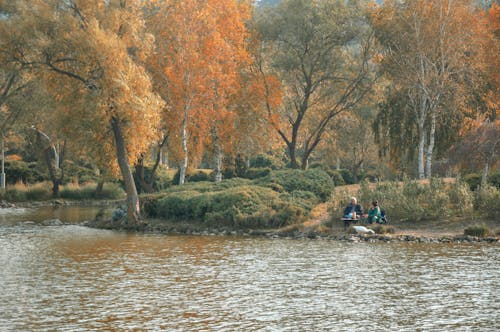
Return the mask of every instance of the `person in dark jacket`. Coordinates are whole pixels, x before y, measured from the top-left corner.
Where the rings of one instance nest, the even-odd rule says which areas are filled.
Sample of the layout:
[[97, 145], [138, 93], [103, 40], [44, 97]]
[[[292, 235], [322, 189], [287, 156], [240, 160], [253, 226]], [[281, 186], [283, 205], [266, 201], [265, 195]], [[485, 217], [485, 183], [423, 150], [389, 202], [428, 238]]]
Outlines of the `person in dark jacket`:
[[356, 217], [356, 218], [360, 218], [363, 214], [363, 209], [361, 205], [359, 204], [357, 204], [357, 200], [356, 197], [351, 197], [351, 201], [349, 205], [345, 208], [344, 213], [344, 218], [353, 218], [354, 213], [355, 211]]

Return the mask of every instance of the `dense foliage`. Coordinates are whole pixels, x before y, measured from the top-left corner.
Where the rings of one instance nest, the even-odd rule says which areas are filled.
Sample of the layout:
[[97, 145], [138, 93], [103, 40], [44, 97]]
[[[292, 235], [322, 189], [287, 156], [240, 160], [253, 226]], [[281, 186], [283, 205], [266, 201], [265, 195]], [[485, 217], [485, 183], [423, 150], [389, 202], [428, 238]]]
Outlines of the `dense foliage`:
[[154, 217], [177, 221], [193, 221], [202, 222], [210, 225], [240, 227], [278, 227], [302, 221], [316, 204], [330, 196], [333, 189], [333, 183], [329, 176], [321, 171], [311, 171], [290, 170], [271, 172], [268, 177], [256, 180], [237, 178], [225, 180], [221, 182], [198, 182], [169, 188], [165, 193], [143, 196], [144, 210], [150, 217]]
[[[196, 0], [129, 1], [107, 0], [0, 0], [0, 137], [7, 184], [51, 181], [51, 197], [90, 195], [62, 188], [69, 183], [95, 183], [98, 192], [103, 182], [121, 181], [127, 196], [127, 218], [140, 224], [141, 206], [138, 194], [170, 189], [172, 185], [236, 178], [252, 180], [245, 185], [279, 193], [277, 198], [267, 197], [278, 211], [292, 200], [306, 212], [313, 197], [326, 201], [334, 185], [351, 184], [367, 178], [376, 181], [480, 171], [483, 195], [495, 196], [484, 185], [498, 166], [500, 141], [499, 128], [500, 5], [480, 6], [474, 0], [392, 1], [284, 0], [280, 1]], [[437, 184], [426, 190], [407, 184], [400, 192], [418, 192], [425, 211], [434, 211], [434, 205], [452, 204]], [[20, 187], [7, 189], [11, 198], [44, 197], [41, 189], [24, 190]], [[234, 220], [251, 214], [239, 207], [228, 213]], [[329, 175], [313, 170], [300, 173], [286, 169], [326, 169]], [[488, 198], [475, 199], [475, 206], [490, 204]], [[248, 188], [232, 194], [246, 198]], [[203, 194], [203, 200], [214, 202], [219, 199]], [[262, 196], [248, 196], [258, 204]], [[418, 219], [425, 215], [416, 207]], [[391, 195], [398, 198], [397, 187]]]
[[[454, 218], [473, 218], [477, 216], [492, 219], [500, 219], [500, 189], [489, 185], [482, 187], [475, 191], [471, 191], [468, 184], [459, 179], [451, 183], [445, 183], [442, 179], [432, 178], [429, 184], [420, 184], [412, 179], [401, 182], [388, 182], [370, 186], [367, 182], [363, 182], [356, 195], [360, 203], [368, 210], [372, 200], [378, 200], [380, 208], [385, 210], [391, 220], [407, 221], [436, 220]], [[347, 205], [350, 196], [343, 192], [336, 192], [331, 203], [333, 217], [341, 215], [343, 207]]]

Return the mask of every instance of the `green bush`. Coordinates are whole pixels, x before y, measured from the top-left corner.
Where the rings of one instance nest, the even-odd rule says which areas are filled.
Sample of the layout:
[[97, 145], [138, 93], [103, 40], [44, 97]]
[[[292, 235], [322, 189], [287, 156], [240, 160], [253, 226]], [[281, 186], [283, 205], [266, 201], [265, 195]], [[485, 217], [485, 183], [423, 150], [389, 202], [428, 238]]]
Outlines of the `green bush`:
[[466, 174], [464, 177], [464, 181], [469, 185], [470, 189], [474, 191], [475, 190], [480, 186], [481, 182], [481, 175], [476, 173], [472, 173], [470, 174]]
[[175, 220], [201, 221], [207, 224], [219, 226], [248, 227], [272, 227], [286, 224], [296, 221], [293, 217], [307, 214], [304, 210], [281, 201], [278, 193], [268, 188], [259, 187], [251, 186], [241, 186], [208, 192], [184, 191], [168, 193], [153, 203], [149, 199], [146, 210], [153, 217]]
[[35, 183], [44, 181], [48, 180], [47, 175], [39, 170], [36, 162], [12, 161], [6, 161], [5, 164], [6, 182], [10, 184], [14, 184], [18, 182], [29, 183]]
[[500, 189], [492, 186], [487, 185], [481, 187], [476, 191], [475, 196], [474, 207], [479, 213], [479, 214], [487, 217], [496, 219], [500, 219]]
[[[207, 173], [201, 170], [189, 169], [188, 169], [185, 176], [185, 183], [193, 182], [210, 181], [211, 177], [210, 173]], [[173, 184], [177, 185], [179, 184], [180, 176], [180, 169], [178, 169], [173, 178], [172, 181]]]
[[484, 224], [480, 224], [478, 225], [474, 225], [470, 226], [465, 229], [464, 230], [464, 235], [479, 237], [484, 237], [491, 233], [490, 232], [489, 228], [485, 225]]
[[193, 172], [193, 173], [188, 175], [187, 180], [187, 182], [195, 182], [210, 181], [210, 175], [203, 171], [196, 171], [198, 172]]
[[319, 198], [313, 192], [300, 190], [294, 190], [296, 191], [281, 193], [279, 194], [280, 199], [293, 205], [302, 208], [303, 210], [310, 211], [316, 205], [320, 202]]
[[291, 192], [298, 190], [309, 191], [313, 193], [323, 201], [325, 201], [330, 198], [334, 188], [333, 182], [329, 175], [325, 171], [318, 169], [313, 169], [304, 171], [302, 170], [291, 169], [287, 170], [282, 170], [271, 172], [268, 176], [256, 180], [256, 184], [275, 189], [283, 188], [284, 191]]
[[473, 213], [474, 193], [470, 190], [469, 185], [459, 178], [455, 182], [451, 184], [449, 191], [449, 199], [451, 203], [453, 211], [460, 215], [467, 215]]
[[261, 154], [250, 160], [250, 167], [253, 168], [269, 168], [273, 170], [281, 169], [285, 166], [282, 160], [274, 156], [265, 154]]
[[328, 170], [327, 173], [329, 174], [333, 181], [335, 186], [341, 186], [345, 185], [345, 183], [344, 179], [339, 171], [335, 170]]
[[174, 220], [182, 220], [201, 221], [207, 224], [219, 226], [246, 227], [273, 227], [285, 225], [302, 220], [319, 199], [314, 193], [302, 191], [280, 194], [270, 188], [253, 185], [249, 179], [234, 178], [217, 183], [202, 183], [173, 187], [161, 195], [151, 195], [141, 197], [144, 211], [150, 216]]
[[245, 176], [245, 178], [250, 179], [255, 179], [264, 177], [269, 175], [271, 171], [271, 169], [269, 168], [250, 168], [246, 171]]
[[353, 184], [355, 183], [354, 176], [350, 170], [344, 169], [339, 170], [339, 171], [343, 179], [345, 184]]
[[492, 172], [488, 177], [488, 183], [489, 183], [493, 186], [499, 189], [500, 189], [500, 171], [496, 171], [498, 172]]

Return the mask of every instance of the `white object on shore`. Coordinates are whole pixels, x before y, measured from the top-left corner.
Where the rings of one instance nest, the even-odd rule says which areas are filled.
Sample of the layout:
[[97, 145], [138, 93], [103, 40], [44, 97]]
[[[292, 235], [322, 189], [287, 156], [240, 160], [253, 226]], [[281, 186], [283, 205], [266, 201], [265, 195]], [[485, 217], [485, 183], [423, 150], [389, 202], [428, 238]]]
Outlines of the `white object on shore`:
[[367, 233], [371, 234], [375, 234], [375, 232], [371, 229], [369, 229], [363, 226], [353, 226], [354, 230], [359, 234], [363, 234]]

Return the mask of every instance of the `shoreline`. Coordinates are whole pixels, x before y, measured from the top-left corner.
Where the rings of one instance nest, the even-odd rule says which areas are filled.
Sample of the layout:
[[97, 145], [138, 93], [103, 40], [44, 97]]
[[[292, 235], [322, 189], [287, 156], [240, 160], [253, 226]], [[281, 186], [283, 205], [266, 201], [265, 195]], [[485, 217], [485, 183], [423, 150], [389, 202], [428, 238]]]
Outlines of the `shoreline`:
[[[198, 222], [180, 221], [172, 221], [156, 219], [144, 219], [144, 223], [140, 225], [129, 225], [123, 220], [96, 220], [86, 221], [79, 224], [91, 228], [152, 234], [204, 236], [208, 235], [225, 236], [248, 236], [274, 238], [331, 240], [350, 242], [376, 242], [393, 243], [398, 242], [421, 243], [495, 243], [500, 244], [500, 239], [498, 235], [498, 228], [500, 224], [496, 221], [487, 221], [488, 226], [495, 235], [480, 237], [464, 235], [464, 229], [471, 225], [484, 222], [484, 220], [473, 221], [466, 219], [455, 221], [444, 220], [413, 223], [394, 222], [385, 227], [393, 228], [394, 233], [376, 234], [351, 234], [344, 230], [342, 224], [334, 222], [326, 212], [322, 211], [304, 223], [291, 225], [278, 229], [241, 229], [224, 226], [219, 227]], [[19, 208], [33, 208], [49, 206], [85, 206], [108, 207], [117, 206], [124, 203], [124, 199], [116, 200], [73, 200], [54, 199], [45, 201], [9, 203], [2, 201], [0, 203], [6, 203], [10, 206], [4, 206], [0, 204], [0, 208], [8, 207]], [[53, 226], [64, 224], [60, 220]], [[51, 219], [45, 225], [51, 225]]]
[[325, 229], [321, 231], [313, 230], [299, 230], [295, 227], [280, 229], [237, 229], [225, 227], [221, 228], [207, 226], [200, 223], [174, 222], [170, 222], [154, 219], [146, 219], [142, 225], [130, 227], [124, 222], [119, 220], [115, 221], [88, 221], [81, 224], [84, 226], [99, 229], [104, 229], [116, 231], [152, 234], [191, 236], [226, 236], [257, 237], [273, 239], [293, 239], [326, 240], [356, 243], [360, 242], [377, 243], [422, 243], [426, 244], [435, 243], [477, 243], [500, 244], [500, 238], [497, 236], [491, 236], [479, 237], [461, 234], [453, 234], [434, 236], [426, 234], [409, 234], [405, 233], [385, 234], [350, 234], [345, 231], [339, 232], [332, 229]]

